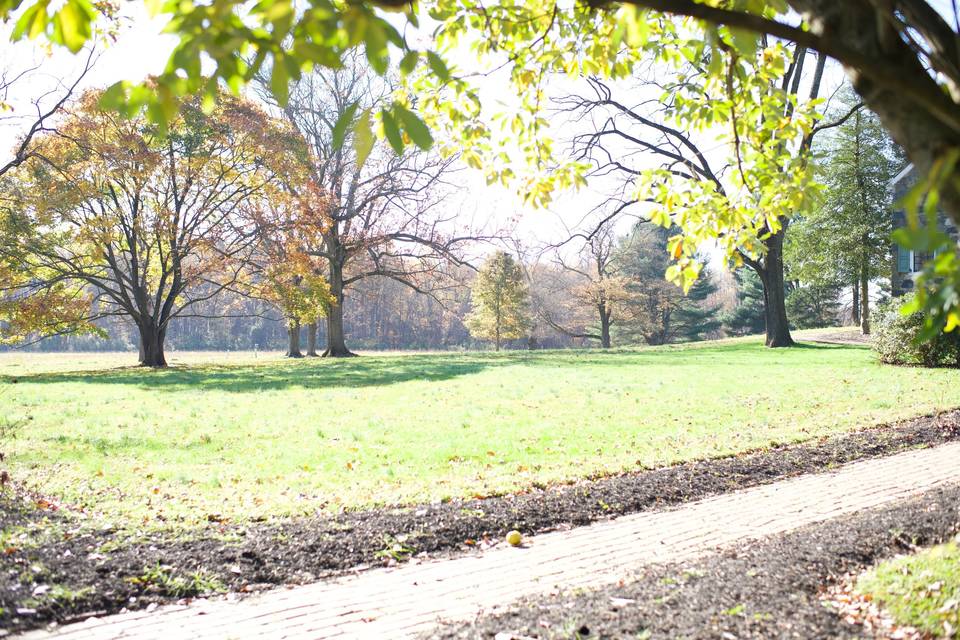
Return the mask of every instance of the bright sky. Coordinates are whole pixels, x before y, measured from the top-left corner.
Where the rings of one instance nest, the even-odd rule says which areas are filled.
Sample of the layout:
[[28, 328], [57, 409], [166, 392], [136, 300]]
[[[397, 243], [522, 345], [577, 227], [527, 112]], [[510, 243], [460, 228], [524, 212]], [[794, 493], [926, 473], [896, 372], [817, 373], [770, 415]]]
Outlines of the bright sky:
[[[527, 246], [555, 242], [569, 236], [569, 230], [592, 228], [599, 215], [591, 212], [606, 199], [610, 184], [597, 179], [578, 192], [558, 194], [555, 202], [547, 211], [525, 208], [514, 193], [501, 187], [488, 187], [479, 172], [465, 168], [450, 179], [461, 187], [449, 201], [451, 206], [461, 206], [465, 218], [474, 221], [492, 217], [496, 226], [516, 224], [516, 235]], [[125, 18], [117, 42], [100, 50], [97, 62], [83, 82], [83, 87], [104, 87], [118, 80], [138, 81], [148, 75], [161, 71], [175, 42], [172, 37], [161, 35], [164, 19], [149, 19], [141, 3], [124, 3]], [[5, 98], [14, 108], [15, 117], [0, 118], [0, 149], [10, 149], [23, 129], [25, 120], [17, 119], [16, 114], [28, 116], [36, 110], [29, 101], [62, 83], [71, 83], [82, 68], [82, 60], [62, 50], [46, 53], [29, 41], [5, 45], [0, 69], [20, 70], [41, 63], [40, 71], [32, 76], [28, 90], [21, 95], [12, 95]], [[485, 104], [501, 103], [509, 109], [512, 92], [504, 92], [506, 81], [501, 73], [482, 80], [479, 87]], [[555, 139], [564, 140], [584, 129], [585, 124], [576, 125], [555, 117]], [[568, 80], [557, 80], [551, 88], [558, 95], [576, 90], [577, 84]], [[841, 79], [839, 69], [834, 69], [826, 83], [830, 91]], [[623, 217], [619, 228], [624, 231], [636, 220]], [[704, 140], [704, 148], [718, 148], [716, 141]], [[640, 101], [635, 89], [629, 89], [628, 97]], [[6, 34], [0, 31], [0, 38], [6, 40]]]

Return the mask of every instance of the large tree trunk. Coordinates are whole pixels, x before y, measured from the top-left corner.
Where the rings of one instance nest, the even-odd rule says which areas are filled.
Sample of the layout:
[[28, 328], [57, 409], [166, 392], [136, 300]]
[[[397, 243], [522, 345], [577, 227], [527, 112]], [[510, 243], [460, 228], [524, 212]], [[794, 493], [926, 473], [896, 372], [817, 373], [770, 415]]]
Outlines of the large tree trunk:
[[788, 320], [785, 306], [785, 289], [783, 259], [783, 244], [786, 231], [786, 221], [778, 233], [772, 235], [765, 241], [767, 249], [763, 264], [750, 263], [760, 278], [763, 287], [766, 337], [765, 342], [766, 346], [772, 348], [789, 347], [795, 344], [790, 333]]
[[307, 325], [307, 333], [308, 345], [307, 356], [316, 357], [319, 355], [316, 350], [317, 342], [317, 336], [318, 324], [315, 320]]
[[336, 260], [331, 260], [329, 281], [331, 293], [335, 300], [327, 315], [327, 348], [323, 355], [325, 357], [351, 357], [356, 355], [346, 347], [345, 342], [343, 315], [344, 289], [343, 274], [343, 266]]
[[610, 326], [610, 312], [605, 303], [601, 303], [599, 306], [601, 329], [601, 347], [607, 349], [611, 347]]
[[286, 357], [297, 358], [302, 358], [303, 356], [300, 346], [300, 332], [301, 326], [299, 321], [292, 320], [288, 322], [288, 349], [286, 353]]
[[151, 322], [138, 326], [140, 337], [140, 365], [145, 367], [162, 368], [167, 366], [164, 350], [165, 330], [158, 327]]
[[869, 272], [867, 263], [864, 261], [861, 267], [860, 284], [860, 299], [861, 303], [860, 324], [862, 336], [871, 334], [870, 319], [869, 290]]

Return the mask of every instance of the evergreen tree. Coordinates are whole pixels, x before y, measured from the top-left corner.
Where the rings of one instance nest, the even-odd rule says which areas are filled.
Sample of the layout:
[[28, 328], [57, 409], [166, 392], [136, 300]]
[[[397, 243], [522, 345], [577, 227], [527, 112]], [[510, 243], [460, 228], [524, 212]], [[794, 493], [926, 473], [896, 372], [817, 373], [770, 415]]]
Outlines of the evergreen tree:
[[[854, 317], [859, 319], [863, 333], [870, 333], [870, 281], [889, 276], [892, 220], [889, 208], [890, 202], [889, 183], [903, 164], [902, 154], [886, 133], [876, 115], [860, 107], [818, 145], [818, 177], [825, 187], [822, 205], [807, 213], [792, 226], [787, 259], [791, 276], [823, 293], [838, 282], [851, 287], [855, 304]], [[851, 112], [858, 99], [848, 87], [835, 114]]]
[[674, 312], [672, 320], [672, 332], [676, 340], [687, 341], [696, 341], [704, 339], [721, 328], [722, 323], [719, 317], [719, 305], [707, 305], [707, 299], [717, 292], [717, 287], [709, 271], [705, 269], [680, 303]]
[[620, 324], [618, 335], [621, 341], [663, 344], [669, 342], [673, 314], [682, 295], [682, 289], [665, 280], [665, 272], [671, 262], [666, 247], [671, 230], [649, 223], [640, 223], [634, 227], [633, 231], [621, 241], [617, 257], [627, 294], [624, 317]]
[[507, 253], [499, 251], [488, 259], [480, 270], [472, 289], [472, 310], [464, 321], [472, 336], [478, 338], [493, 341], [498, 352], [501, 348], [503, 340], [518, 339], [526, 335], [530, 324], [528, 316], [528, 292], [521, 266]]
[[841, 284], [834, 282], [820, 282], [812, 284], [794, 287], [787, 296], [787, 309], [793, 328], [817, 328], [837, 325], [840, 312], [840, 305], [839, 298], [842, 288]]
[[733, 335], [747, 335], [763, 333], [765, 326], [764, 303], [763, 288], [759, 278], [754, 271], [747, 269], [740, 269], [734, 273], [737, 285], [737, 306], [723, 317], [722, 322], [726, 331]]
[[664, 344], [670, 342], [700, 340], [722, 326], [717, 317], [719, 307], [707, 307], [704, 301], [718, 289], [708, 273], [703, 272], [686, 296], [678, 286], [666, 280], [665, 273], [671, 262], [667, 246], [670, 237], [680, 231], [676, 228], [667, 228], [643, 222], [636, 226], [631, 234], [622, 240], [617, 259], [627, 294], [623, 305], [626, 309], [621, 322], [620, 336], [636, 341], [641, 340], [648, 344]]

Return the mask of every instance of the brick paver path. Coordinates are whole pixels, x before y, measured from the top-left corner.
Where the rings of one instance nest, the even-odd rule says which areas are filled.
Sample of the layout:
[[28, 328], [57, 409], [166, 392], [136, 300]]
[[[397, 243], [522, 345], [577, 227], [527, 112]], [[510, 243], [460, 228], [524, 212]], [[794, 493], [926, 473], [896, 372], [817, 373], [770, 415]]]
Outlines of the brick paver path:
[[526, 548], [496, 548], [477, 555], [373, 570], [353, 576], [289, 589], [280, 589], [235, 602], [219, 600], [106, 617], [61, 628], [57, 633], [34, 632], [24, 637], [32, 639], [55, 637], [70, 640], [128, 638], [167, 640], [173, 638], [367, 638], [390, 639], [410, 637], [431, 629], [437, 620], [466, 620], [523, 596], [534, 596], [558, 588], [589, 587], [617, 581], [646, 563], [692, 559], [722, 545], [778, 533], [918, 494], [940, 485], [960, 482], [960, 442], [847, 465], [834, 472], [810, 475], [706, 499], [670, 510], [644, 512], [566, 531], [548, 533], [530, 538]]

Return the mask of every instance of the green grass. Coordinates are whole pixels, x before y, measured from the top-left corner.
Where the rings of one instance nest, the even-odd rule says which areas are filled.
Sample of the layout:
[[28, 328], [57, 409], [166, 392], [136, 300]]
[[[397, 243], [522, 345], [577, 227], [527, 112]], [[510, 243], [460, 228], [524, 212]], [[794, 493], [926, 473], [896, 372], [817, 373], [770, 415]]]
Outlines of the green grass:
[[378, 355], [346, 360], [286, 360], [234, 353], [224, 365], [209, 354], [174, 356], [177, 366], [163, 372], [117, 367], [131, 362], [133, 355], [0, 354], [0, 416], [9, 435], [1, 441], [14, 477], [66, 503], [109, 518], [119, 527], [192, 525], [216, 518], [240, 519], [505, 492], [543, 483], [738, 452], [775, 443], [801, 440], [960, 405], [960, 371], [881, 366], [866, 347], [807, 345], [787, 350], [767, 350], [755, 339], [603, 353], [598, 351]]
[[929, 548], [911, 556], [905, 556], [881, 563], [858, 579], [856, 587], [857, 591], [879, 602], [900, 624], [909, 625], [936, 637], [953, 637], [955, 631], [960, 628], [960, 549], [955, 542]]

